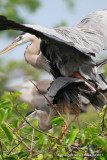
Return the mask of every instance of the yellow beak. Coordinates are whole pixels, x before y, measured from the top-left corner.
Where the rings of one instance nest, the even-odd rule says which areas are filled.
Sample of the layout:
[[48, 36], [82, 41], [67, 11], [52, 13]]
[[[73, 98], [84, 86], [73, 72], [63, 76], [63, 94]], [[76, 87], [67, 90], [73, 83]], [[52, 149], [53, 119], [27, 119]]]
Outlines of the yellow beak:
[[0, 54], [1, 55], [10, 50], [14, 48], [18, 45], [18, 42], [15, 40], [14, 42], [1, 51]]
[[19, 123], [19, 127], [14, 129], [13, 132], [14, 133], [21, 129], [24, 125], [22, 122], [20, 125]]

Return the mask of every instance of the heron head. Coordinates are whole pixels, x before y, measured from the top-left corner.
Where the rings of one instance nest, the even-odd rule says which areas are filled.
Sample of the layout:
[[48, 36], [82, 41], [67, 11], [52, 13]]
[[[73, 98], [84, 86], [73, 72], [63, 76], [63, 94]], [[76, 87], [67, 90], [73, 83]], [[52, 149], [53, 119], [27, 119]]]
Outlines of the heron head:
[[23, 33], [21, 34], [8, 46], [0, 52], [0, 56], [1, 55], [10, 50], [14, 48], [15, 48], [15, 47], [28, 42], [32, 41], [31, 36], [31, 34], [27, 33]]

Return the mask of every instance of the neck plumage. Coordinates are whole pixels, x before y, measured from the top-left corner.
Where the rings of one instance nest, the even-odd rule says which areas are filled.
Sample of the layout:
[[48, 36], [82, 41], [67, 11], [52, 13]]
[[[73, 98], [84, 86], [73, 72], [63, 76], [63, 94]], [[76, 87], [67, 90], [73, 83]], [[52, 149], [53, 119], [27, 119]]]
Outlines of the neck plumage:
[[[36, 118], [38, 121], [38, 122], [40, 129], [44, 130], [48, 130], [52, 128], [52, 125], [50, 123], [50, 119], [55, 116], [57, 116], [57, 113], [53, 107], [50, 107], [50, 112], [48, 115], [47, 112], [39, 110], [37, 111]], [[60, 111], [60, 110], [58, 107], [59, 111]]]
[[50, 72], [50, 68], [48, 62], [48, 61], [40, 51], [40, 41], [42, 40], [35, 38], [33, 40], [32, 38], [32, 43], [28, 46], [25, 52], [25, 58], [28, 64], [29, 63], [30, 64], [35, 68], [46, 70], [48, 72]]
[[52, 125], [48, 122], [50, 121], [49, 116], [47, 113], [48, 112], [38, 110], [37, 112], [37, 116], [36, 117], [38, 121], [38, 126], [39, 124], [40, 129], [44, 130], [48, 130], [52, 128]]

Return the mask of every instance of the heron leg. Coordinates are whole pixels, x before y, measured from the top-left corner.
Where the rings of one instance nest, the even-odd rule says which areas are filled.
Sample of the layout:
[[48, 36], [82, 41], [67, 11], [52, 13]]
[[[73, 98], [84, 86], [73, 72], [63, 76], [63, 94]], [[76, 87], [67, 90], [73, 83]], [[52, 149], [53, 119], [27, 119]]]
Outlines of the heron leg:
[[80, 125], [79, 116], [77, 118], [77, 122], [79, 130], [81, 129]]
[[68, 126], [70, 123], [70, 119], [69, 114], [70, 110], [69, 112], [69, 107], [65, 101], [64, 99], [63, 104], [63, 112], [67, 117]]
[[79, 118], [80, 112], [80, 108], [77, 104], [73, 103], [72, 102], [71, 108], [72, 106], [72, 110], [76, 117], [79, 130], [80, 130], [80, 125]]

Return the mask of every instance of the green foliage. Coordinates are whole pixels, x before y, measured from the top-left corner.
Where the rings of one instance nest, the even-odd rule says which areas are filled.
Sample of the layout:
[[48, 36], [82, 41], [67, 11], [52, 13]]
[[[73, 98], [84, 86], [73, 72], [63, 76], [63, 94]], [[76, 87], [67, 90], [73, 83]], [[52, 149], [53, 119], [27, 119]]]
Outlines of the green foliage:
[[[25, 9], [23, 10], [32, 12], [36, 11], [40, 6], [40, 1], [38, 0], [9, 0], [3, 1], [5, 0], [0, 0], [0, 14], [7, 16], [8, 18], [16, 21], [22, 23], [27, 23], [27, 17], [26, 19], [21, 17], [23, 16], [20, 13], [20, 11], [21, 10]], [[12, 36], [10, 37], [17, 35], [17, 32], [15, 31], [16, 32], [12, 31], [7, 31], [9, 32], [5, 32], [6, 33], [8, 34], [6, 35]], [[1, 32], [1, 33], [5, 33], [4, 32]], [[20, 10], [18, 9], [20, 8]]]
[[14, 0], [10, 0], [6, 1], [2, 0], [0, 2], [0, 14], [2, 14], [6, 16], [8, 16], [8, 18], [15, 20], [22, 23], [26, 21], [20, 16], [22, 15], [19, 15], [17, 7], [25, 7], [28, 11], [33, 12], [40, 6], [40, 2], [37, 0], [16, 0], [18, 1]]
[[[8, 18], [16, 21], [20, 23], [28, 23], [28, 19], [24, 17], [23, 19], [23, 15], [20, 14], [20, 10], [24, 10], [25, 12], [29, 12], [28, 11], [32, 13], [38, 9], [39, 9], [40, 5], [41, 7], [41, 2], [38, 0], [16, 0], [18, 1], [14, 0], [0, 0], [0, 14], [3, 15], [7, 16]], [[70, 9], [71, 10], [74, 6], [74, 1], [72, 0], [64, 0], [66, 4]], [[5, 31], [6, 35], [10, 36], [8, 37], [16, 36], [18, 34], [17, 31]], [[61, 22], [57, 25], [55, 26], [66, 26], [66, 24], [65, 20]], [[0, 34], [3, 33], [4, 35], [4, 32], [0, 32]]]
[[[44, 159], [48, 160], [53, 159], [63, 160], [70, 159], [83, 160], [84, 158], [87, 160], [92, 157], [94, 156], [94, 159], [99, 160], [106, 160], [107, 158], [107, 148], [106, 131], [107, 117], [105, 113], [107, 107], [105, 106], [102, 111], [98, 114], [99, 116], [99, 121], [94, 123], [90, 123], [89, 125], [85, 126], [79, 131], [79, 130], [75, 122], [74, 122], [69, 126], [67, 127], [64, 122], [65, 122], [65, 118], [61, 117], [53, 117], [50, 122], [51, 122], [53, 126], [53, 130], [52, 132], [46, 131], [47, 132], [42, 132], [38, 129], [38, 125], [37, 121], [34, 121], [33, 124], [34, 128], [31, 127], [32, 125], [19, 130], [17, 133], [13, 133], [13, 129], [15, 129], [23, 119], [22, 115], [25, 115], [27, 112], [27, 104], [20, 104], [18, 100], [18, 95], [19, 97], [20, 93], [13, 93], [5, 92], [3, 96], [1, 97], [0, 102], [0, 149], [1, 155], [0, 159], [7, 160], [11, 159], [16, 160], [18, 159], [23, 160], [30, 160], [28, 159], [36, 160], [40, 160]], [[103, 128], [101, 127], [104, 126]]]
[[5, 133], [10, 143], [11, 143], [13, 139], [13, 135], [10, 129], [4, 124], [2, 124], [1, 127]]
[[55, 117], [57, 116], [53, 117], [50, 121], [50, 123], [51, 123], [55, 126], [63, 126], [64, 124], [64, 119], [61, 117]]
[[67, 145], [70, 146], [73, 144], [73, 143], [76, 137], [78, 132], [79, 132], [79, 129], [75, 128], [74, 130], [74, 127], [71, 131], [71, 133], [67, 135], [65, 139], [65, 143], [69, 144]]
[[70, 9], [74, 6], [74, 0], [64, 0], [68, 5]]

